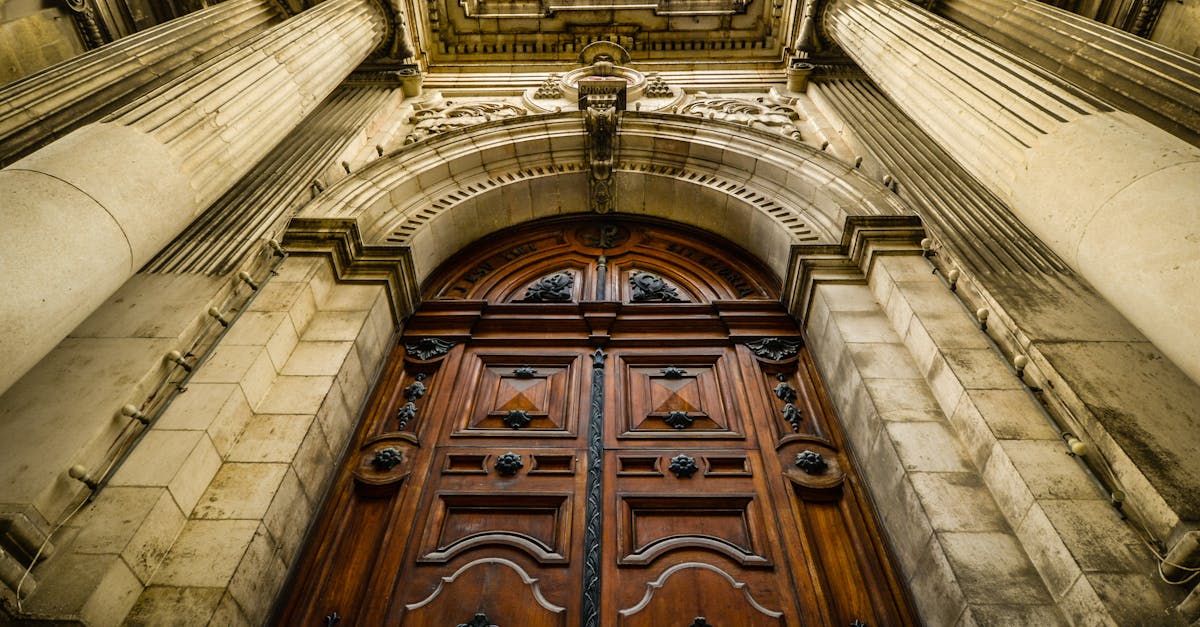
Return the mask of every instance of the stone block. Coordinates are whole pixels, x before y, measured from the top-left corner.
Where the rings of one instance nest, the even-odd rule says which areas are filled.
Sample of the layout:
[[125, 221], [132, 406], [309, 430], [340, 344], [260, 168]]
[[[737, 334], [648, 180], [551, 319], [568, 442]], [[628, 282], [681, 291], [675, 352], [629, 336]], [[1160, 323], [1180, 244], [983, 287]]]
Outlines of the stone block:
[[370, 311], [383, 293], [382, 288], [377, 285], [341, 283], [334, 286], [327, 295], [324, 301], [317, 304], [321, 311]]
[[244, 612], [246, 620], [253, 625], [260, 625], [265, 623], [272, 602], [286, 575], [286, 568], [276, 553], [276, 548], [264, 525], [259, 525], [229, 585], [228, 592]]
[[882, 500], [876, 499], [880, 518], [903, 575], [907, 578], [915, 575], [921, 561], [926, 558], [934, 531], [927, 517], [926, 512], [913, 487], [907, 479], [901, 478]]
[[952, 415], [957, 409], [964, 392], [964, 388], [962, 383], [939, 353], [933, 359], [927, 372], [927, 379], [932, 392], [943, 412], [947, 415]]
[[277, 549], [277, 554], [286, 564], [290, 564], [299, 551], [302, 539], [313, 511], [313, 506], [303, 490], [297, 475], [290, 468], [285, 474], [264, 517], [263, 522], [271, 536]]
[[1157, 581], [1143, 573], [1129, 574], [1103, 573], [1086, 574], [1087, 579], [1112, 618], [1118, 625], [1151, 625], [1167, 627], [1174, 626], [1182, 627], [1188, 622], [1170, 610], [1180, 599], [1180, 590], [1162, 585], [1156, 586]]
[[290, 317], [282, 320], [268, 340], [266, 346], [267, 352], [277, 372], [281, 372], [299, 341], [299, 336]]
[[929, 373], [935, 359], [942, 359], [938, 346], [919, 318], [911, 317], [906, 328], [897, 327], [897, 331], [902, 335], [904, 343], [912, 355], [919, 371], [923, 373]]
[[1016, 533], [1032, 563], [1038, 571], [1053, 598], [1061, 599], [1082, 575], [1082, 571], [1041, 507], [1035, 505], [1029, 509], [1024, 518], [1016, 528]]
[[288, 468], [288, 464], [270, 463], [227, 463], [222, 466], [201, 498], [193, 513], [193, 518], [206, 519], [261, 519], [266, 512], [283, 477]]
[[255, 520], [189, 520], [153, 579], [156, 585], [183, 587], [208, 587], [223, 588], [228, 585], [260, 523]]
[[130, 540], [121, 555], [130, 568], [143, 584], [148, 584], [186, 522], [186, 518], [180, 510], [172, 497], [167, 491], [163, 490], [154, 506]]
[[915, 379], [865, 379], [863, 382], [874, 403], [876, 410], [882, 419], [890, 421], [936, 421], [944, 419], [937, 403], [928, 387], [923, 381]]
[[1069, 624], [1055, 605], [999, 604], [973, 604], [969, 605], [957, 626], [961, 627], [1027, 627], [1035, 625], [1039, 627], [1065, 627]]
[[207, 430], [238, 387], [235, 383], [190, 383], [172, 399], [170, 404], [154, 425], [156, 429], [179, 430]]
[[983, 469], [988, 459], [995, 449], [997, 442], [996, 438], [970, 398], [965, 392], [961, 397], [958, 408], [949, 417], [949, 423], [962, 445], [968, 457], [977, 469]]
[[211, 620], [208, 624], [209, 627], [252, 627], [253, 624], [246, 618], [245, 614], [234, 598], [229, 592], [225, 592], [218, 604]]
[[290, 414], [280, 415], [258, 414], [252, 416], [226, 459], [231, 462], [275, 462], [290, 463], [296, 456], [298, 450], [313, 421], [313, 416]]
[[922, 557], [909, 580], [909, 587], [916, 607], [924, 623], [931, 626], [944, 625], [954, 625], [964, 613], [966, 602], [954, 571], [947, 559], [937, 538], [933, 537], [928, 546], [922, 553]]
[[1118, 627], [1119, 623], [1115, 622], [1096, 593], [1087, 577], [1080, 576], [1057, 603], [1059, 607], [1067, 618], [1068, 622], [1074, 625], [1084, 625], [1100, 627]]
[[347, 407], [355, 417], [369, 394], [370, 383], [371, 379], [368, 378], [373, 371], [368, 372], [361, 361], [358, 353], [351, 351], [347, 355], [337, 374], [337, 383], [341, 390], [344, 401]]
[[330, 389], [327, 397], [316, 414], [317, 421], [326, 437], [328, 447], [334, 458], [338, 458], [353, 427], [354, 419], [344, 401], [340, 385], [335, 384]]
[[300, 292], [288, 311], [288, 317], [297, 333], [302, 333], [315, 315], [318, 309], [317, 304], [318, 300], [312, 283], [310, 283], [307, 288]]
[[275, 270], [274, 280], [289, 283], [308, 283], [313, 277], [319, 266], [325, 265], [324, 260], [319, 257], [303, 255], [291, 255]]
[[207, 435], [202, 431], [180, 431], [156, 429], [152, 428], [145, 435], [112, 478], [109, 484], [115, 486], [167, 486], [183, 466], [202, 439], [207, 441]]
[[886, 425], [887, 430], [907, 471], [944, 472], [965, 472], [971, 470], [971, 466], [961, 451], [955, 437], [943, 423], [935, 422], [921, 422], [901, 423], [893, 422]]
[[999, 443], [1002, 450], [1012, 461], [1013, 465], [1026, 483], [1033, 496], [1038, 499], [1097, 499], [1103, 497], [1099, 487], [1077, 458], [1070, 456], [1064, 444], [1059, 440], [1006, 440]]
[[919, 472], [908, 475], [915, 493], [923, 505], [930, 524], [936, 531], [1008, 531], [1009, 527], [979, 475], [973, 472], [935, 473]]
[[241, 315], [229, 329], [221, 341], [221, 345], [237, 345], [260, 346], [265, 344], [264, 338], [271, 338], [287, 316], [285, 312], [272, 311], [268, 312], [260, 311], [247, 311]]
[[983, 470], [983, 477], [998, 506], [1010, 523], [1015, 526], [1023, 519], [1034, 501], [1034, 497], [1023, 477], [1014, 465], [1011, 459], [1001, 448], [998, 442]]
[[819, 285], [816, 291], [820, 294], [831, 311], [846, 312], [879, 312], [881, 308], [874, 295], [866, 285], [858, 284], [843, 284], [825, 283]]
[[221, 465], [221, 459], [209, 438], [205, 434], [199, 441], [169, 484], [168, 488], [183, 513], [189, 515]]
[[972, 390], [966, 393], [969, 399], [983, 418], [997, 439], [1041, 440], [1056, 440], [1058, 435], [1041, 408], [1026, 390]]
[[265, 397], [255, 409], [258, 413], [271, 414], [314, 414], [320, 408], [334, 380], [332, 376], [293, 376], [279, 375]]
[[103, 576], [90, 589], [91, 595], [78, 613], [85, 624], [98, 626], [109, 625], [119, 625], [127, 615], [143, 589], [143, 585], [122, 559], [117, 559], [112, 561], [104, 571]]
[[318, 311], [305, 329], [301, 338], [303, 341], [320, 342], [354, 341], [360, 334], [368, 312], [358, 311]]
[[996, 352], [990, 349], [942, 349], [942, 353], [950, 369], [966, 389], [1024, 389], [1024, 385], [1008, 367]]
[[241, 387], [237, 387], [228, 399], [208, 428], [209, 437], [218, 453], [223, 458], [227, 456], [242, 433], [246, 425], [254, 414], [246, 399]]
[[265, 348], [257, 346], [240, 346], [226, 345], [222, 343], [218, 345], [210, 356], [193, 375], [191, 383], [240, 383], [246, 400], [252, 407], [261, 402], [274, 380], [276, 374], [276, 370]]
[[928, 260], [922, 257], [914, 255], [886, 255], [878, 258], [877, 265], [888, 273], [895, 282], [915, 281], [921, 283], [928, 281], [933, 275], [934, 268]]
[[261, 287], [246, 311], [269, 312], [286, 312], [307, 287], [307, 282], [292, 282], [277, 280], [269, 280]]
[[295, 345], [290, 357], [282, 369], [281, 374], [293, 376], [320, 376], [324, 375], [333, 376], [337, 375], [349, 351], [354, 347], [352, 342], [323, 342], [302, 341]]
[[1040, 577], [1015, 537], [1008, 533], [994, 532], [945, 532], [936, 534], [957, 577], [957, 581], [968, 601], [974, 603], [1045, 604], [1051, 600]]
[[292, 464], [294, 470], [306, 494], [311, 502], [319, 502], [333, 470], [334, 455], [330, 450], [328, 442], [319, 421], [314, 420], [306, 433]]
[[898, 344], [850, 344], [847, 348], [855, 365], [863, 378], [917, 378], [921, 376], [911, 356], [903, 345]]
[[70, 550], [80, 553], [120, 553], [127, 545], [166, 490], [161, 487], [132, 487], [110, 486], [89, 506], [82, 509], [72, 521], [72, 526], [80, 529]]
[[187, 627], [195, 625], [208, 625], [224, 592], [222, 588], [185, 588], [153, 586], [143, 591], [124, 623], [131, 627]]
[[1107, 501], [1099, 500], [1070, 501], [1046, 500], [1039, 503], [1049, 521], [1084, 573], [1100, 572], [1113, 573], [1143, 573], [1152, 572], [1156, 565], [1152, 556], [1132, 529], [1122, 520]]
[[832, 315], [833, 322], [837, 324], [844, 341], [848, 343], [899, 343], [900, 339], [892, 327], [887, 318], [877, 311], [870, 312], [856, 311], [835, 311]]

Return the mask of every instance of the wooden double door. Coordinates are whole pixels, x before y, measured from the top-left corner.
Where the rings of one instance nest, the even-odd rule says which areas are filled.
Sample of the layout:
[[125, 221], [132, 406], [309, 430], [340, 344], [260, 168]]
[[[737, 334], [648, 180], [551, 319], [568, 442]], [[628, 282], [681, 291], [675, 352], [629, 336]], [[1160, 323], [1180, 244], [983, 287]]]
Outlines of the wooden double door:
[[802, 340], [779, 303], [772, 275], [730, 244], [659, 222], [592, 218], [555, 221], [481, 242], [436, 273], [422, 310], [410, 319], [368, 408], [277, 617], [288, 625], [389, 625], [453, 627], [624, 626], [893, 625], [913, 622]]

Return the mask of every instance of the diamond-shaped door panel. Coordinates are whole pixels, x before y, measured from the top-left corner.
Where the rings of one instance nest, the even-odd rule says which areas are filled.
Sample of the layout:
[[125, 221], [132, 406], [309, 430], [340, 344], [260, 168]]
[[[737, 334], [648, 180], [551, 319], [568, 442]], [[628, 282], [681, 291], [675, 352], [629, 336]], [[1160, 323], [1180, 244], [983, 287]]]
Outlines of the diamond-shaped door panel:
[[618, 412], [618, 438], [741, 438], [743, 434], [740, 417], [726, 405], [730, 401], [722, 390], [737, 389], [729, 385], [731, 376], [721, 354], [661, 356], [625, 354], [619, 360], [624, 386], [623, 411]]
[[574, 437], [578, 432], [576, 415], [581, 357], [577, 355], [539, 355], [520, 356], [477, 353], [468, 357], [477, 360], [467, 367], [475, 384], [466, 401], [464, 419], [451, 436], [522, 437]]

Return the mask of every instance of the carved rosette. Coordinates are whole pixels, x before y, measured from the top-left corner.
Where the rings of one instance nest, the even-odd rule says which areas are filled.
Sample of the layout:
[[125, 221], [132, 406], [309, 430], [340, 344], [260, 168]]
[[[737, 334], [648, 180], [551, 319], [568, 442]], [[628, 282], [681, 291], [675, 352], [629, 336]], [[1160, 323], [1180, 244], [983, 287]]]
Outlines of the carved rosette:
[[797, 454], [794, 464], [806, 473], [810, 475], [817, 475], [822, 473], [828, 469], [828, 465], [821, 454], [807, 449]]
[[358, 494], [368, 497], [387, 497], [398, 490], [411, 473], [412, 451], [415, 447], [415, 438], [410, 434], [391, 433], [372, 438], [359, 451], [352, 473]]
[[781, 446], [778, 453], [784, 465], [784, 474], [800, 497], [812, 501], [831, 501], [841, 499], [845, 475], [838, 461], [836, 452], [828, 442], [811, 436], [800, 436], [802, 438]]
[[674, 473], [678, 478], [689, 478], [699, 470], [695, 458], [681, 454], [669, 460], [671, 461], [667, 469]]
[[499, 474], [503, 476], [514, 476], [524, 465], [521, 456], [510, 451], [503, 455], [498, 456], [494, 466]]

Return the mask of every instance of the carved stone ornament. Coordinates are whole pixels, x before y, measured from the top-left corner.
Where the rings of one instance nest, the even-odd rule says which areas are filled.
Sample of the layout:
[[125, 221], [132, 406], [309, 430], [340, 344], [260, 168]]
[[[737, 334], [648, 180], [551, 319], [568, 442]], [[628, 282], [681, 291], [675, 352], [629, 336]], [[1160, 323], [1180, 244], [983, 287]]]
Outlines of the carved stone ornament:
[[668, 98], [675, 95], [664, 79], [656, 73], [647, 75], [647, 83], [643, 93], [644, 96], [650, 98]]
[[443, 340], [439, 338], [423, 338], [415, 342], [406, 344], [405, 347], [407, 354], [419, 360], [427, 360], [447, 354], [457, 343], [453, 341]]
[[673, 473], [679, 478], [689, 478], [696, 473], [699, 469], [694, 458], [686, 455], [680, 454], [670, 460], [668, 468]]
[[414, 419], [417, 413], [417, 409], [414, 403], [410, 401], [408, 402], [397, 410], [398, 429], [402, 430], [406, 428], [409, 423]]
[[495, 120], [522, 116], [528, 114], [524, 108], [514, 104], [503, 102], [467, 102], [455, 105], [452, 101], [445, 101], [430, 108], [416, 111], [407, 121], [414, 127], [404, 141], [405, 145], [412, 144], [442, 133]]
[[511, 452], [509, 452], [498, 457], [495, 463], [495, 467], [499, 474], [503, 476], [511, 476], [516, 474], [524, 465], [521, 456]]
[[757, 357], [778, 361], [795, 356], [798, 352], [802, 344], [801, 340], [775, 337], [768, 337], [745, 343]]
[[694, 418], [688, 415], [688, 413], [683, 411], [671, 411], [664, 420], [664, 422], [675, 429], [680, 430], [685, 429], [694, 423]]
[[794, 464], [807, 474], [812, 475], [821, 474], [828, 468], [828, 464], [820, 454], [811, 450], [806, 450], [797, 454]]
[[414, 382], [403, 389], [403, 394], [406, 400], [413, 401], [420, 399], [427, 393], [427, 387], [422, 381], [427, 377], [424, 373], [416, 375]]
[[644, 272], [632, 273], [629, 280], [631, 288], [631, 301], [636, 302], [683, 302], [676, 289], [659, 276]]
[[514, 376], [521, 379], [526, 379], [533, 378], [537, 374], [538, 370], [528, 366], [524, 366], [515, 369], [512, 371]]
[[527, 289], [523, 299], [527, 302], [563, 302], [570, 301], [572, 297], [572, 289], [574, 285], [574, 276], [568, 272], [558, 272], [541, 278]]
[[519, 429], [529, 425], [532, 421], [532, 419], [525, 410], [510, 410], [507, 415], [503, 420], [506, 425], [514, 429]]
[[560, 99], [564, 97], [564, 94], [561, 83], [561, 76], [556, 73], [550, 75], [537, 89], [534, 94], [533, 98], [538, 99]]
[[684, 369], [673, 366], [666, 367], [660, 371], [667, 379], [678, 379], [684, 377], [688, 372]]
[[589, 202], [591, 210], [596, 213], [611, 213], [614, 209], [615, 188], [612, 173], [614, 163], [617, 128], [617, 94], [592, 94], [586, 96], [585, 127], [587, 134], [587, 162], [589, 169]]
[[457, 627], [499, 627], [499, 626], [492, 624], [485, 613], [480, 612], [475, 614], [473, 618], [466, 623], [457, 624]]
[[370, 463], [378, 470], [385, 471], [389, 471], [402, 462], [402, 454], [398, 449], [389, 447], [378, 450], [375, 452]]
[[785, 381], [782, 381], [776, 385], [773, 391], [776, 396], [786, 403], [793, 403], [798, 397], [796, 389]]
[[792, 403], [788, 402], [781, 410], [781, 412], [785, 421], [789, 424], [794, 432], [799, 432], [800, 428], [800, 423], [803, 417], [802, 411]]
[[723, 97], [700, 97], [679, 109], [679, 113], [709, 119], [721, 120], [769, 130], [797, 140], [801, 139], [801, 134], [794, 123], [801, 119], [799, 113], [791, 107], [767, 102], [764, 98], [747, 99]]

